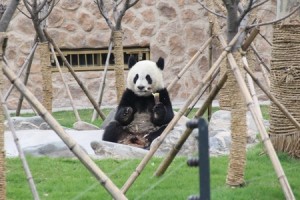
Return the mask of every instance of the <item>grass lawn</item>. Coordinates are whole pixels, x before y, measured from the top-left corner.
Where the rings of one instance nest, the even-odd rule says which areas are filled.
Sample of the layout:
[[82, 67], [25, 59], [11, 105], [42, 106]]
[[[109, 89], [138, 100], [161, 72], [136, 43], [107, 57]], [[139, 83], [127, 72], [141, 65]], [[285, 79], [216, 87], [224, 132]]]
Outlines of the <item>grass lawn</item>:
[[[28, 157], [28, 162], [41, 199], [62, 200], [71, 200], [112, 199], [108, 193], [96, 180], [84, 166], [77, 159], [55, 158], [42, 157], [38, 158], [34, 157]], [[267, 200], [265, 199], [280, 200], [285, 199], [283, 191], [279, 182], [272, 164], [269, 158], [265, 153], [261, 143], [247, 152], [247, 163], [245, 173], [246, 186], [239, 188], [231, 188], [226, 185], [226, 179], [228, 163], [228, 156], [212, 157], [210, 161], [211, 173], [211, 199], [222, 200]], [[158, 199], [186, 199], [191, 195], [199, 194], [199, 175], [198, 168], [191, 168], [186, 165], [187, 158], [179, 157], [174, 160], [165, 174], [161, 177], [154, 177], [153, 175], [162, 160], [158, 158], [151, 159], [147, 166], [128, 191], [126, 195], [129, 199], [155, 200]], [[6, 158], [6, 165], [7, 193], [7, 200], [26, 200], [32, 198], [20, 160], [17, 158]], [[103, 160], [95, 160], [96, 164], [104, 171], [120, 189], [141, 161], [136, 159], [128, 160], [119, 160], [105, 159]], [[300, 199], [300, 160], [293, 159], [284, 154], [279, 154], [279, 158], [294, 194], [296, 199]], [[52, 115], [64, 126], [71, 127], [75, 121], [75, 115], [64, 112], [59, 112]], [[83, 120], [89, 122], [92, 110], [81, 110], [80, 114]], [[98, 125], [102, 124], [100, 119], [93, 124]], [[263, 111], [267, 111], [268, 107], [263, 107]], [[267, 114], [264, 118], [268, 119]]]

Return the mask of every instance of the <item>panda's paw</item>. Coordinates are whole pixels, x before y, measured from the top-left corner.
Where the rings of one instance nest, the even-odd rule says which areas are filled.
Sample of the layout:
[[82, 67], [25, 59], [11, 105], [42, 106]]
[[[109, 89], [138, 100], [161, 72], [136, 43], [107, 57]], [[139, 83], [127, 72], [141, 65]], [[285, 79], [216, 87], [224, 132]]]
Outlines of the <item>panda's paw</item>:
[[129, 107], [124, 107], [121, 115], [121, 120], [124, 121], [128, 121], [131, 117], [133, 113], [133, 108]]
[[163, 103], [162, 104], [161, 102], [157, 104], [153, 107], [154, 119], [159, 119], [164, 117], [166, 113], [166, 109]]

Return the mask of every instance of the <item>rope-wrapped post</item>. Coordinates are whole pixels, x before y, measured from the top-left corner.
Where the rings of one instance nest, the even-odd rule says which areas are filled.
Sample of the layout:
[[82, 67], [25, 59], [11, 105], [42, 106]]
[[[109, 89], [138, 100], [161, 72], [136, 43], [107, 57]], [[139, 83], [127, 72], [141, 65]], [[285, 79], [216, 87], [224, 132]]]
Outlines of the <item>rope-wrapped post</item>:
[[123, 45], [123, 33], [120, 29], [119, 31], [113, 31], [114, 45], [114, 51], [115, 65], [114, 69], [115, 73], [115, 83], [117, 95], [117, 101], [119, 102], [125, 89], [125, 85], [124, 68], [124, 64]]
[[[300, 25], [278, 25], [274, 26], [272, 54], [270, 78], [271, 82], [270, 91], [287, 109], [296, 120], [300, 122], [300, 102], [299, 104], [300, 96], [300, 87], [299, 89], [300, 81], [300, 44], [299, 40], [300, 34]], [[277, 106], [273, 103], [270, 104], [270, 129], [269, 131], [270, 137], [276, 151], [281, 152], [285, 152], [294, 157], [300, 158], [300, 147], [299, 143], [300, 137], [300, 131], [293, 125], [289, 119], [285, 117]]]
[[[4, 134], [5, 129], [4, 126], [4, 115], [3, 108], [4, 107], [0, 106], [0, 199], [6, 199], [6, 185], [5, 166], [5, 153]], [[3, 74], [1, 68], [2, 70], [3, 64], [2, 60], [3, 62], [4, 51], [3, 47], [5, 48], [4, 44], [7, 39], [7, 37], [6, 33], [2, 32], [0, 34], [0, 79], [0, 91], [2, 91], [3, 87]]]
[[42, 76], [43, 100], [43, 104], [47, 110], [51, 113], [52, 111], [52, 76], [50, 62], [50, 55], [49, 51], [48, 42], [42, 42], [44, 43], [40, 43], [38, 50], [40, 57], [41, 68]]

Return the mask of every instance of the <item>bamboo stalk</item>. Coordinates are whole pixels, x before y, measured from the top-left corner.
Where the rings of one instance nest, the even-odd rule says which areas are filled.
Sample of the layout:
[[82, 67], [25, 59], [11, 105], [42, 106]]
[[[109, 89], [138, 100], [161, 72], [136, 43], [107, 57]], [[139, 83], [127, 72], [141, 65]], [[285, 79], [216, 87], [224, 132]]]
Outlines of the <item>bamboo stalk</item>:
[[[8, 122], [8, 124], [15, 142], [23, 168], [25, 172], [27, 180], [31, 190], [32, 195], [34, 200], [40, 200], [39, 195], [36, 188], [32, 175], [28, 164], [24, 153], [19, 142], [19, 139], [16, 133], [13, 123], [9, 114], [7, 106], [4, 99], [2, 95], [0, 95], [2, 107], [3, 107], [4, 114]], [[1, 91], [0, 94], [2, 93]]]
[[190, 96], [184, 105], [177, 113], [173, 118], [171, 121], [157, 140], [157, 142], [152, 146], [150, 150], [146, 155], [141, 162], [137, 167], [123, 186], [121, 190], [125, 193], [126, 193], [129, 188], [140, 174], [147, 164], [156, 151], [162, 143], [165, 138], [170, 131], [176, 124], [180, 118], [182, 116], [183, 116], [186, 109], [197, 95], [199, 92], [215, 71], [219, 69], [219, 65], [224, 58], [235, 43], [237, 40], [239, 36], [244, 30], [240, 30], [221, 54], [217, 60], [212, 67], [201, 81], [194, 91]]
[[258, 52], [253, 44], [251, 44], [251, 47], [254, 52], [256, 56], [259, 60], [260, 62], [259, 64], [262, 70], [263, 76], [264, 77], [267, 84], [270, 89], [270, 81], [268, 75], [268, 74], [270, 71], [269, 67], [265, 64], [263, 60], [260, 56]]
[[[25, 61], [22, 66], [17, 76], [20, 77], [23, 72], [28, 65], [30, 59], [32, 59], [32, 55], [33, 57], [35, 51], [37, 47], [37, 43], [38, 45], [37, 41], [32, 48], [28, 56], [27, 56]], [[4, 95], [4, 100], [6, 101], [11, 92], [14, 87], [14, 86], [12, 83], [8, 90], [5, 96]], [[8, 65], [8, 62], [6, 58], [4, 56], [3, 58], [4, 62]]]
[[[263, 120], [263, 118], [262, 113], [260, 108], [259, 103], [255, 90], [253, 81], [250, 75], [247, 73], [246, 75], [249, 88], [250, 92], [251, 95], [256, 109], [260, 119]], [[250, 69], [248, 63], [247, 58], [244, 56], [242, 56], [242, 61], [245, 67], [249, 69]]]
[[231, 68], [239, 86], [242, 93], [245, 99], [247, 106], [250, 111], [258, 129], [259, 129], [263, 143], [265, 146], [272, 163], [278, 178], [283, 190], [285, 197], [290, 200], [295, 200], [294, 194], [293, 193], [288, 182], [282, 167], [276, 153], [268, 135], [268, 134], [264, 127], [263, 121], [260, 119], [252, 99], [245, 82], [244, 81], [240, 71], [234, 58], [232, 54], [228, 53], [227, 57]]
[[78, 77], [72, 68], [72, 67], [66, 59], [65, 57], [57, 45], [49, 35], [45, 29], [44, 30], [45, 36], [46, 36], [48, 41], [52, 44], [58, 53], [61, 57], [64, 63], [74, 78], [77, 82], [78, 84], [86, 95], [94, 107], [94, 108], [98, 113], [101, 117], [101, 118], [105, 118], [105, 116], [99, 108], [96, 102], [89, 93], [85, 86], [84, 86], [82, 82]]
[[[212, 59], [213, 59], [212, 47], [212, 43], [210, 42], [208, 50], [208, 64], [209, 68], [211, 68], [213, 63]], [[212, 114], [212, 104], [211, 102], [207, 109], [207, 117], [208, 121], [210, 121]], [[213, 36], [213, 32], [214, 24], [211, 20], [209, 23], [209, 34], [211, 38]], [[210, 84], [209, 91], [210, 94], [212, 88]]]
[[68, 85], [65, 80], [59, 63], [56, 55], [54, 51], [53, 46], [54, 45], [50, 44], [50, 48], [55, 61], [57, 67], [60, 75], [64, 84], [66, 90], [70, 100], [72, 108], [73, 108], [74, 113], [77, 120], [77, 121], [81, 121], [80, 114], [79, 116], [78, 110], [77, 110], [75, 105], [70, 91]]
[[215, 79], [219, 73], [220, 70], [218, 69], [216, 73], [212, 75], [214, 76], [210, 77], [209, 82], [206, 83], [204, 88], [201, 91], [199, 96], [198, 94], [198, 97], [194, 99], [194, 102], [192, 102], [192, 106], [189, 106], [184, 115], [184, 116], [188, 116], [189, 114], [195, 106], [200, 99], [209, 88], [210, 87], [212, 83]]
[[6, 76], [11, 82], [15, 84], [16, 88], [20, 91], [29, 102], [31, 104], [32, 104], [39, 114], [50, 126], [57, 134], [82, 163], [96, 178], [103, 187], [110, 193], [113, 198], [118, 199], [128, 199], [124, 195], [114, 184], [104, 173], [82, 149], [78, 143], [71, 137], [70, 137], [60, 125], [38, 100], [26, 87], [21, 81], [13, 72], [12, 70], [5, 66], [3, 66], [3, 71]]
[[[33, 59], [33, 56], [31, 57], [30, 58], [28, 62], [28, 65], [26, 70], [25, 77], [23, 81], [26, 86], [29, 78], [32, 63]], [[22, 105], [24, 98], [23, 94], [21, 92], [19, 99], [16, 111], [16, 116], [19, 116], [20, 114], [20, 110], [21, 112]], [[35, 112], [34, 108], [33, 111]]]
[[[177, 142], [173, 147], [168, 153], [165, 158], [157, 169], [154, 175], [156, 176], [160, 176], [164, 174], [168, 167], [182, 147], [185, 142], [188, 138], [191, 133], [192, 133], [193, 129], [187, 127], [185, 131], [181, 136]], [[205, 100], [202, 106], [199, 108], [194, 117], [194, 119], [198, 119], [199, 118], [204, 114], [206, 110], [210, 105], [213, 100], [216, 96], [225, 83], [227, 79], [227, 75], [225, 72], [220, 79], [220, 80], [216, 85], [210, 92], [208, 96]]]
[[176, 82], [177, 82], [188, 69], [195, 61], [203, 52], [206, 47], [210, 44], [214, 36], [211, 36], [201, 47], [194, 55], [181, 71], [179, 73], [171, 82], [168, 86], [167, 89], [169, 91], [171, 91]]
[[[113, 44], [112, 40], [109, 45], [108, 52], [106, 59], [104, 71], [102, 82], [101, 81], [98, 97], [98, 106], [101, 107], [102, 100], [104, 91], [105, 83], [106, 78], [109, 64], [110, 57], [112, 49]], [[93, 122], [97, 117], [98, 116], [96, 111], [95, 110], [94, 108], [92, 117], [91, 121]], [[105, 118], [102, 118], [102, 120], [105, 120]]]

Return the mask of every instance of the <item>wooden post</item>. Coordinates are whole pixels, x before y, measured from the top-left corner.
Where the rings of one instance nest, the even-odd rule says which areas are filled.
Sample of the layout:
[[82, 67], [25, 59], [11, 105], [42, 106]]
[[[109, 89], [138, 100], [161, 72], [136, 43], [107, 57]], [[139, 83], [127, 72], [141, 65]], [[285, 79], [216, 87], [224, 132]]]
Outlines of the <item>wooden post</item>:
[[74, 154], [82, 163], [96, 178], [103, 187], [110, 193], [113, 198], [120, 200], [127, 199], [124, 195], [114, 184], [94, 162], [85, 152], [81, 147], [73, 138], [68, 135], [65, 131], [55, 119], [45, 108], [37, 99], [26, 87], [14, 73], [12, 70], [5, 66], [3, 66], [3, 71], [6, 76], [11, 82], [15, 84], [16, 88], [20, 91], [29, 102], [37, 110], [39, 114], [49, 125], [57, 134]]

